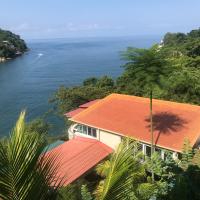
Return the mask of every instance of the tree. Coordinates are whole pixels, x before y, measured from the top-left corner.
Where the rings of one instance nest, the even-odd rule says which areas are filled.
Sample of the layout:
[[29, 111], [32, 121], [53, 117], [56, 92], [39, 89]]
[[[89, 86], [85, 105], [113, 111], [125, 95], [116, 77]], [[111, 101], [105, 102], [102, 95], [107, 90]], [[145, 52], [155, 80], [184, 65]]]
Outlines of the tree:
[[[169, 71], [169, 69], [166, 64], [166, 61], [161, 58], [156, 47], [149, 49], [143, 49], [131, 48], [129, 47], [126, 52], [123, 53], [123, 58], [129, 62], [124, 65], [125, 70], [129, 73], [133, 75], [134, 79], [149, 91], [150, 105], [150, 122], [151, 144], [151, 156], [153, 155], [154, 151], [154, 145], [153, 126], [153, 117], [152, 108], [153, 90], [156, 88], [161, 86], [162, 78], [162, 77], [167, 75]], [[154, 181], [154, 174], [152, 169], [152, 181]]]
[[92, 200], [92, 197], [89, 191], [88, 190], [87, 186], [86, 185], [82, 185], [81, 190], [82, 200]]
[[28, 49], [25, 42], [17, 35], [9, 31], [7, 31], [0, 29], [0, 57], [11, 58], [15, 57], [19, 52], [22, 53], [26, 51]]
[[182, 157], [180, 161], [178, 166], [178, 170], [175, 171], [175, 178], [171, 192], [168, 195], [168, 199], [171, 200], [180, 200], [178, 199], [188, 200], [193, 199], [191, 200], [196, 200], [200, 199], [199, 185], [200, 179], [200, 170], [199, 166], [200, 160], [200, 153], [199, 149], [195, 149], [193, 150], [190, 144], [189, 140], [185, 140], [183, 146]]
[[[135, 141], [129, 140], [124, 140], [118, 147], [116, 151], [111, 155], [109, 159], [99, 164], [96, 168], [97, 173], [102, 177], [102, 181], [100, 181], [97, 187], [93, 192], [93, 199], [98, 200], [116, 199], [117, 200], [130, 200], [145, 200], [154, 199], [160, 200], [166, 197], [169, 188], [168, 184], [169, 183], [162, 178], [165, 166], [164, 167], [162, 159], [155, 155], [154, 161], [154, 168], [155, 172], [158, 176], [156, 181], [152, 183], [151, 179], [148, 174], [149, 166], [149, 161], [142, 162], [141, 161], [143, 158], [139, 143]], [[91, 199], [92, 197], [88, 192], [88, 190], [85, 190], [84, 195]], [[150, 161], [152, 164], [152, 159]]]
[[190, 141], [189, 140], [185, 140], [183, 146], [182, 157], [181, 162], [181, 166], [184, 170], [188, 170], [187, 169], [191, 164], [192, 166], [193, 154], [193, 150], [190, 144]]
[[95, 86], [97, 83], [98, 79], [95, 77], [91, 77], [86, 79], [83, 81], [83, 86], [90, 86], [88, 85]]
[[102, 88], [113, 88], [114, 87], [114, 83], [113, 79], [107, 76], [104, 76], [100, 78], [97, 82], [97, 87]]
[[135, 191], [136, 191], [138, 183], [142, 182], [145, 176], [145, 171], [144, 167], [140, 163], [141, 154], [135, 153], [135, 156], [133, 156], [133, 151], [135, 151], [135, 143], [130, 143], [127, 147], [127, 141], [123, 141], [118, 147], [116, 151], [112, 155], [110, 159], [104, 163], [100, 164], [97, 168], [97, 172], [104, 178], [99, 184], [95, 192], [96, 199], [101, 200], [113, 199], [117, 200], [128, 199], [137, 199]]
[[54, 104], [54, 108], [58, 111], [57, 112], [63, 115], [66, 112], [76, 108], [80, 105], [93, 100], [103, 98], [114, 91], [113, 80], [107, 77], [103, 77], [99, 79], [98, 79], [97, 83], [95, 83], [91, 80], [87, 80], [87, 83], [83, 83], [85, 84], [81, 86], [71, 87], [63, 87], [65, 86], [60, 87], [53, 97], [49, 102]]
[[29, 133], [36, 133], [42, 135], [47, 135], [51, 127], [49, 123], [47, 123], [44, 119], [40, 118], [36, 118], [38, 119], [35, 119], [32, 121], [28, 123], [27, 123], [26, 127], [26, 131]]
[[32, 200], [39, 199], [43, 200], [48, 199], [55, 199], [57, 194], [57, 188], [61, 185], [61, 181], [55, 178], [54, 174], [58, 168], [58, 164], [54, 164], [58, 155], [47, 155], [43, 152], [46, 146], [46, 143], [42, 135], [36, 134], [28, 134], [25, 130], [25, 112], [22, 112], [20, 115], [15, 127], [12, 132], [11, 137], [4, 141], [0, 143], [0, 198], [7, 200]]

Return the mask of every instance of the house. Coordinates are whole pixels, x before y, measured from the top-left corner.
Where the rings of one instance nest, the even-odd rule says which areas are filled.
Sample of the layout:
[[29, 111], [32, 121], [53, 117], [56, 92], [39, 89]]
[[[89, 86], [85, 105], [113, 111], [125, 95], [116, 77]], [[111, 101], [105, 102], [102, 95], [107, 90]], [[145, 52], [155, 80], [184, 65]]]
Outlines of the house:
[[[149, 99], [147, 98], [126, 95], [118, 94], [112, 94], [102, 99], [87, 103], [85, 107], [82, 105], [77, 109], [65, 114], [73, 123], [68, 131], [69, 137], [80, 136], [88, 138], [92, 138], [97, 140], [113, 149], [117, 147], [124, 137], [128, 137], [140, 142], [143, 153], [150, 156], [151, 150], [150, 145], [151, 143], [149, 109]], [[194, 147], [199, 147], [200, 141], [200, 106], [193, 105], [173, 102], [153, 99], [153, 114], [154, 142], [156, 149], [161, 155], [163, 159], [165, 156], [165, 151], [170, 151], [175, 159], [182, 151], [183, 144], [185, 139], [189, 140], [191, 145]]]
[[[123, 138], [131, 138], [138, 141], [141, 149], [145, 155], [150, 156], [152, 151], [150, 147], [151, 141], [149, 111], [149, 99], [147, 98], [126, 95], [118, 94], [112, 94], [104, 98], [92, 101], [82, 105], [78, 108], [67, 113], [65, 115], [72, 123], [68, 130], [70, 140], [65, 142], [59, 142], [48, 147], [49, 151], [48, 154], [59, 155], [57, 161], [59, 166], [59, 170], [56, 174], [57, 177], [63, 177], [64, 185], [65, 186], [75, 181], [80, 177], [86, 174], [99, 163], [112, 153], [117, 147]], [[198, 148], [200, 144], [200, 106], [153, 99], [153, 117], [154, 139], [155, 149], [161, 156], [164, 160], [166, 151], [170, 152], [175, 159], [182, 151], [183, 144], [185, 139], [189, 140], [191, 145]]]

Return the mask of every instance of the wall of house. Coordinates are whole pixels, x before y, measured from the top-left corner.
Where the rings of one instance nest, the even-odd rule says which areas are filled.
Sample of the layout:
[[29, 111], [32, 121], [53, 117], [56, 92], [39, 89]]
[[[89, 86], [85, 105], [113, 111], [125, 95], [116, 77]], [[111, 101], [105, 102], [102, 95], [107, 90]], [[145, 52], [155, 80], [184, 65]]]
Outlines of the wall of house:
[[[71, 126], [68, 130], [69, 135], [69, 139], [72, 139], [74, 136], [75, 135], [83, 137], [91, 138], [96, 139], [110, 147], [114, 149], [116, 149], [122, 140], [122, 136], [114, 134], [110, 132], [101, 130], [102, 129], [96, 129], [96, 135], [88, 135], [88, 131], [84, 132], [86, 133], [80, 132], [75, 128], [77, 124], [73, 124], [75, 125], [71, 125]], [[149, 144], [140, 143], [141, 145], [140, 151], [141, 150], [142, 150], [144, 155], [150, 156], [151, 151], [150, 148], [151, 148]], [[157, 148], [159, 149], [159, 151], [157, 150], [160, 154], [163, 160], [164, 158], [165, 160], [165, 150], [161, 148]], [[178, 158], [178, 154], [175, 152], [171, 152], [174, 159], [176, 159]], [[86, 125], [87, 129], [89, 128]], [[94, 129], [96, 128], [91, 128]], [[81, 126], [83, 126], [82, 124]]]
[[119, 144], [120, 144], [121, 140], [121, 136], [113, 134], [112, 133], [101, 130], [99, 130], [99, 141], [100, 141], [105, 144], [114, 149], [116, 149]]

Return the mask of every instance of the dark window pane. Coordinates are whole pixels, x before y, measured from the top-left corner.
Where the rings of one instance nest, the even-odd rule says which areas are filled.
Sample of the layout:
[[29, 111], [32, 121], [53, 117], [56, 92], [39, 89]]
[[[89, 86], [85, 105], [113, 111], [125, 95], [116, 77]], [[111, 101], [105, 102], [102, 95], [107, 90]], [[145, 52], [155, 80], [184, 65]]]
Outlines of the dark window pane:
[[87, 127], [85, 126], [83, 126], [83, 134], [87, 134]]
[[155, 148], [155, 152], [157, 152], [161, 157], [161, 149], [157, 148]]
[[151, 147], [147, 146], [146, 147], [146, 155], [150, 157], [151, 155]]
[[92, 136], [92, 128], [90, 127], [88, 127], [88, 135]]
[[92, 133], [93, 137], [97, 137], [96, 129], [92, 129]]

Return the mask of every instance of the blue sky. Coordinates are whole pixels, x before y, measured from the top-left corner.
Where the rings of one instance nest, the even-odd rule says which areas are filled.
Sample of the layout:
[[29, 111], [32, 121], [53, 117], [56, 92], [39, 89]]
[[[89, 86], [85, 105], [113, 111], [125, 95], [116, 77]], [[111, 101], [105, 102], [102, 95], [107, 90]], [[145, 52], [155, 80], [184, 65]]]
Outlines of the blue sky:
[[19, 34], [26, 39], [37, 38], [85, 37], [118, 36], [145, 35], [161, 35], [167, 32], [187, 32], [193, 29], [200, 27], [200, 0], [0, 0], [0, 27], [2, 28], [11, 30]]

